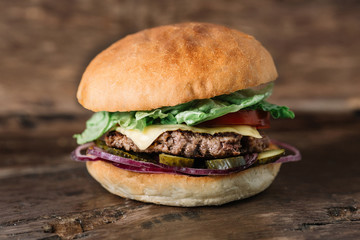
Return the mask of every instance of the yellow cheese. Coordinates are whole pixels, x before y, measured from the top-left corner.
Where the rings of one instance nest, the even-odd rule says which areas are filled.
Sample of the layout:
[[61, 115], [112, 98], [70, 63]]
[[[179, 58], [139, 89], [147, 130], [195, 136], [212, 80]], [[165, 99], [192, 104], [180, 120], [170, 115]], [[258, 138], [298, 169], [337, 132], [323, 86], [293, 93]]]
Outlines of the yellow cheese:
[[202, 128], [198, 127], [193, 127], [181, 124], [179, 125], [151, 125], [147, 127], [142, 131], [134, 129], [125, 129], [121, 127], [117, 127], [116, 130], [129, 138], [136, 144], [139, 149], [144, 150], [150, 146], [161, 134], [167, 131], [172, 131], [182, 129], [180, 130], [184, 130], [201, 133], [207, 133], [212, 135], [216, 133], [227, 132], [232, 132], [240, 134], [246, 136], [251, 136], [257, 138], [262, 138], [256, 128], [246, 125], [239, 125], [223, 126]]

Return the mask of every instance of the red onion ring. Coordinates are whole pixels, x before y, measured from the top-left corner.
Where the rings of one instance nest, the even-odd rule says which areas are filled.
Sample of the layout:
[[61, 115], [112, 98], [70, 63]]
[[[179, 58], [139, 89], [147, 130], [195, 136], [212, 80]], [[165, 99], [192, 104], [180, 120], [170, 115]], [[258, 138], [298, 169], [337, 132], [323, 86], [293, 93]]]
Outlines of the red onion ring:
[[[177, 172], [172, 169], [164, 168], [160, 165], [148, 162], [134, 160], [132, 159], [126, 158], [111, 154], [97, 147], [93, 147], [88, 149], [88, 154], [90, 154], [99, 158], [100, 159], [104, 160], [108, 160], [110, 162], [117, 164], [129, 166], [137, 168], [149, 168], [153, 170], [154, 171], [172, 173]], [[167, 167], [169, 166], [163, 165]]]
[[156, 167], [140, 167], [132, 166], [124, 164], [112, 162], [109, 163], [111, 163], [115, 166], [122, 169], [127, 170], [134, 172], [141, 173], [148, 173], [146, 174], [153, 173], [159, 173], [176, 174], [180, 174], [174, 171], [168, 171], [167, 173], [166, 169], [164, 172], [164, 169]]
[[87, 152], [89, 154], [103, 159], [108, 160], [112, 162], [126, 165], [138, 167], [159, 167], [158, 165], [153, 163], [149, 162], [140, 161], [122, 157], [109, 153], [100, 148], [95, 146], [96, 147], [89, 148]]
[[173, 167], [166, 165], [160, 163], [156, 164], [148, 162], [139, 161], [126, 158], [111, 154], [97, 147], [93, 147], [88, 149], [88, 153], [97, 157], [103, 159], [110, 161], [114, 163], [124, 165], [140, 168], [150, 168], [155, 171], [166, 173], [182, 173], [190, 175], [225, 175], [231, 173], [240, 171], [245, 169], [252, 165], [257, 159], [257, 154], [251, 154], [244, 156], [247, 164], [241, 167], [223, 170], [206, 169], [202, 169], [182, 167]]
[[[117, 161], [115, 157], [119, 157], [105, 152], [99, 151], [98, 152], [102, 152], [102, 154], [113, 159], [111, 160], [106, 160], [106, 158], [102, 158], [96, 155], [99, 155], [93, 153], [97, 152], [92, 148], [101, 149], [94, 146], [96, 145], [92, 143], [88, 143], [77, 147], [71, 154], [71, 158], [76, 161], [96, 161], [100, 160], [108, 162], [113, 164], [115, 166], [127, 170], [140, 173], [167, 173], [178, 174], [173, 170], [165, 169], [161, 168], [156, 165], [151, 163], [147, 164], [146, 162], [142, 162], [136, 161], [131, 159], [123, 158], [122, 157], [123, 161]], [[81, 151], [87, 149], [87, 155], [81, 154]], [[122, 162], [128, 163], [132, 163], [133, 165], [122, 164]]]
[[95, 145], [93, 144], [95, 143], [92, 142], [88, 143], [78, 146], [71, 154], [72, 159], [76, 161], [93, 161], [102, 160], [97, 157], [93, 155], [86, 154], [86, 155], [81, 154], [82, 149], [83, 150], [87, 150], [90, 147]]
[[244, 170], [248, 168], [253, 164], [254, 164], [257, 158], [257, 154], [249, 154], [245, 156], [246, 165], [238, 167], [224, 170], [208, 169], [186, 168], [188, 167], [171, 167], [173, 168], [178, 172], [189, 175], [226, 175], [232, 173], [238, 172]]
[[275, 140], [272, 139], [271, 142], [276, 145], [281, 147], [294, 153], [293, 155], [287, 155], [280, 158], [274, 163], [282, 163], [291, 162], [300, 161], [301, 159], [301, 154], [299, 150], [293, 146], [289, 145], [290, 144], [285, 143]]
[[[238, 172], [246, 169], [253, 165], [256, 162], [258, 153], [250, 154], [244, 156], [245, 158], [246, 164], [243, 166], [235, 168], [223, 170], [207, 169], [202, 169], [182, 167], [173, 167], [159, 163], [158, 164], [147, 162], [139, 161], [122, 157], [115, 155], [109, 153], [100, 148], [96, 147], [93, 143], [87, 143], [76, 148], [71, 154], [72, 158], [77, 161], [95, 161], [100, 160], [110, 162], [115, 166], [127, 170], [140, 173], [164, 173], [179, 174], [204, 176], [205, 175], [226, 175], [232, 173]], [[280, 142], [275, 140], [271, 140], [272, 143], [294, 153], [294, 155], [288, 155], [280, 158], [274, 163], [281, 163], [297, 161], [301, 160], [301, 155], [298, 149], [288, 144]], [[81, 154], [81, 151], [87, 149], [87, 155]]]

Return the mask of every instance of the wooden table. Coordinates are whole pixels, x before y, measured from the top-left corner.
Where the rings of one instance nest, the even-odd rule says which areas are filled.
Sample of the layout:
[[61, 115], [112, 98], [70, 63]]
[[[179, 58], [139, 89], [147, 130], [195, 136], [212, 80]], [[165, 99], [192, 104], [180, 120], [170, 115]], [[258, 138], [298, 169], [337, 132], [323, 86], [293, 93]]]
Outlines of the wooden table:
[[[281, 120], [273, 121], [272, 128], [267, 132], [271, 137], [293, 144], [301, 150], [303, 157], [301, 162], [284, 164], [275, 182], [264, 192], [251, 198], [217, 207], [182, 208], [161, 206], [124, 199], [110, 194], [88, 175], [84, 164], [72, 161], [69, 156], [75, 145], [71, 137], [72, 132], [60, 131], [64, 126], [73, 124], [76, 129], [81, 121], [85, 121], [85, 117], [66, 116], [55, 116], [51, 118], [38, 118], [23, 120], [23, 130], [15, 134], [1, 136], [0, 203], [0, 239], [149, 239], [153, 238], [160, 239], [296, 239], [360, 239], [360, 169], [359, 159], [360, 127], [359, 114], [328, 114], [316, 115], [299, 113], [295, 120]], [[16, 120], [16, 116], [1, 120], [3, 127]], [[43, 126], [43, 130], [31, 132], [34, 126]]]

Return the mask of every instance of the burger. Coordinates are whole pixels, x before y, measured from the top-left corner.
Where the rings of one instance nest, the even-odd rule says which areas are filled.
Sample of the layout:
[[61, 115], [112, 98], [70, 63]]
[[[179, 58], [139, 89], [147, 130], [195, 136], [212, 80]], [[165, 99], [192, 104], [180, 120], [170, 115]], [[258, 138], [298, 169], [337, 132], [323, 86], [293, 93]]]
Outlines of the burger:
[[252, 196], [266, 189], [276, 177], [282, 163], [300, 160], [300, 154], [297, 149], [287, 144], [270, 139], [263, 131], [270, 126], [270, 118], [294, 118], [294, 113], [286, 107], [269, 103], [266, 99], [271, 95], [274, 81], [277, 77], [277, 72], [271, 55], [255, 38], [239, 31], [222, 26], [205, 23], [183, 23], [147, 29], [128, 36], [116, 42], [96, 56], [89, 65], [83, 75], [77, 93], [77, 99], [82, 106], [94, 112], [93, 116], [87, 121], [86, 128], [82, 133], [74, 135], [79, 146], [71, 155], [75, 160], [86, 161], [87, 169], [91, 176], [110, 192], [124, 198], [164, 205], [193, 207], [191, 206], [219, 205]]

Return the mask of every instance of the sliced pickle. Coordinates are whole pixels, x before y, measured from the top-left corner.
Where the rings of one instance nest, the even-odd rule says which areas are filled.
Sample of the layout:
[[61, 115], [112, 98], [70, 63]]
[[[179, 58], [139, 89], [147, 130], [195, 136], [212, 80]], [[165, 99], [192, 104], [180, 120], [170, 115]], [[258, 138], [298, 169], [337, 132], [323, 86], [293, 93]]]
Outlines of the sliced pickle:
[[170, 155], [162, 153], [163, 154], [159, 154], [159, 162], [166, 165], [170, 166], [183, 167], [193, 167], [194, 163], [194, 159], [182, 157]]
[[97, 140], [94, 141], [95, 145], [99, 147], [100, 148], [104, 149], [105, 150], [104, 148], [108, 146], [106, 145], [105, 141], [97, 139]]
[[268, 150], [260, 153], [259, 152], [257, 160], [258, 164], [264, 164], [276, 161], [278, 159], [285, 153], [285, 150], [283, 149], [276, 149], [272, 150]]
[[243, 156], [237, 156], [235, 157], [220, 159], [209, 160], [205, 161], [207, 169], [215, 169], [224, 170], [242, 166], [246, 164], [245, 160]]
[[149, 158], [145, 157], [141, 154], [135, 153], [131, 153], [115, 148], [114, 148], [107, 146], [105, 142], [101, 140], [96, 140], [95, 143], [99, 148], [101, 148], [107, 152], [111, 154], [130, 159], [140, 161], [157, 163], [158, 162], [154, 159]]

